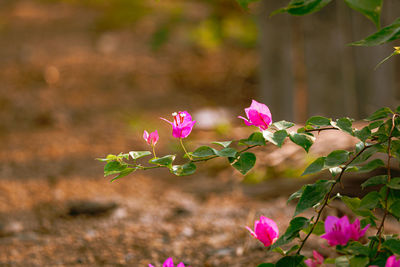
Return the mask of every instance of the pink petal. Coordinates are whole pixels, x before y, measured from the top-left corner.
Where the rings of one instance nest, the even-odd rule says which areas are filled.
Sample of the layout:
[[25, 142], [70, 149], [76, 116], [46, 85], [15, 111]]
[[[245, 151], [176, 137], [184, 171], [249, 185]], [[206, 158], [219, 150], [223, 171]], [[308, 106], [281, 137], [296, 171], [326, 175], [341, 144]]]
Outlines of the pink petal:
[[168, 121], [167, 119], [161, 117], [159, 118], [167, 122], [172, 125], [173, 125], [173, 122]]
[[149, 134], [146, 130], [144, 130], [143, 137], [146, 142], [148, 142]]
[[395, 255], [393, 255], [389, 257], [386, 262], [385, 267], [395, 267], [396, 262], [396, 258]]
[[184, 123], [190, 121], [192, 121], [192, 118], [190, 114], [186, 111], [179, 111], [178, 114], [182, 114], [181, 113], [185, 114], [184, 121]]
[[256, 222], [255, 229], [255, 233], [257, 237], [265, 246], [269, 246], [275, 242], [278, 236], [278, 229], [275, 222], [272, 220], [263, 216], [261, 216], [257, 224]]
[[149, 264], [148, 267], [155, 267], [151, 264]]
[[303, 262], [309, 267], [317, 267], [317, 264], [312, 260], [314, 259], [308, 259]]
[[324, 260], [324, 257], [316, 251], [314, 249], [313, 251], [313, 256], [317, 264], [323, 264]]
[[348, 233], [347, 232], [333, 231], [320, 236], [322, 238], [327, 240], [329, 245], [331, 246], [342, 245], [346, 245], [348, 242], [350, 237]]
[[245, 118], [241, 116], [238, 116], [238, 118], [243, 119], [245, 124], [248, 126], [252, 126], [253, 124]]
[[[261, 127], [265, 130], [268, 126], [271, 121], [268, 117], [265, 117], [264, 119], [263, 117], [258, 111], [251, 109], [248, 113], [249, 120], [256, 126]], [[268, 120], [266, 121], [265, 122], [265, 118]]]
[[327, 218], [326, 218], [324, 226], [326, 234], [327, 233], [333, 231], [333, 229], [335, 225], [339, 219], [340, 218], [338, 218], [334, 216], [327, 216]]
[[267, 115], [270, 118], [272, 118], [271, 114], [269, 109], [265, 104], [257, 102], [256, 100], [252, 100], [252, 102], [250, 108], [255, 110], [259, 112], [260, 113]]
[[174, 267], [174, 264], [172, 258], [171, 257], [169, 258], [163, 263], [163, 267]]
[[182, 262], [178, 264], [177, 267], [185, 267], [184, 262], [183, 264]]
[[257, 237], [253, 230], [247, 226], [246, 227], [246, 228], [250, 233], [253, 237], [257, 238]]
[[260, 219], [261, 223], [266, 224], [271, 227], [272, 230], [275, 236], [279, 236], [279, 230], [276, 224], [272, 219], [262, 216], [260, 216]]
[[150, 134], [149, 139], [150, 143], [154, 145], [158, 142], [159, 138], [158, 131], [156, 130]]
[[176, 138], [186, 138], [191, 132], [193, 128], [193, 125], [197, 122], [195, 121], [191, 121], [191, 122], [183, 127], [173, 127], [173, 136]]

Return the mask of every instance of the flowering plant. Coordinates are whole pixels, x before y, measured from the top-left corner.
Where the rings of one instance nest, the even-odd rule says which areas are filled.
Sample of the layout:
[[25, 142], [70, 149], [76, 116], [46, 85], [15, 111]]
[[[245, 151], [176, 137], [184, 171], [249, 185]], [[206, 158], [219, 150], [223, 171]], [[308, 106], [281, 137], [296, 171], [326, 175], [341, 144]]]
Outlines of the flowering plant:
[[[308, 119], [304, 126], [294, 131], [290, 130], [295, 124], [287, 121], [272, 122], [272, 117], [266, 105], [253, 100], [251, 106], [245, 110], [248, 119], [241, 117], [247, 125], [259, 128], [247, 138], [236, 141], [213, 142], [218, 148], [203, 145], [188, 153], [181, 140], [188, 137], [192, 130], [195, 122], [187, 111], [175, 113], [173, 122], [169, 122], [173, 128], [172, 135], [180, 140], [188, 161], [180, 165], [173, 165], [176, 155], [155, 156], [148, 161], [149, 166], [138, 162], [141, 158], [151, 155], [151, 151], [132, 151], [126, 154], [110, 155], [100, 160], [105, 162], [104, 175], [115, 175], [112, 181], [118, 179], [138, 170], [146, 170], [156, 168], [166, 168], [178, 177], [195, 173], [197, 163], [221, 157], [226, 158], [229, 164], [244, 175], [255, 166], [256, 155], [248, 150], [271, 143], [281, 148], [286, 139], [301, 147], [308, 153], [316, 138], [313, 134], [323, 131], [342, 131], [360, 140], [351, 151], [335, 150], [315, 160], [304, 170], [303, 175], [315, 174], [325, 170], [330, 172], [332, 178], [328, 180], [322, 179], [304, 186], [290, 196], [289, 201], [298, 199], [294, 215], [285, 232], [280, 237], [278, 227], [272, 219], [262, 216], [255, 221], [254, 230], [247, 227], [253, 237], [262, 242], [267, 249], [281, 253], [283, 257], [277, 263], [259, 266], [304, 266], [318, 266], [323, 263], [335, 263], [340, 266], [367, 266], [371, 265], [384, 266], [399, 266], [393, 254], [400, 254], [400, 241], [397, 235], [384, 235], [383, 231], [386, 218], [390, 215], [400, 221], [400, 177], [392, 177], [390, 165], [393, 159], [400, 159], [400, 106], [394, 111], [388, 108], [381, 108], [366, 119], [367, 125], [360, 129], [353, 128], [353, 120], [345, 117], [334, 120], [320, 116], [315, 116]], [[334, 188], [341, 183], [344, 174], [350, 171], [369, 172], [386, 165], [386, 175], [373, 176], [361, 184], [361, 187], [380, 186], [379, 190], [373, 190], [361, 198], [342, 195], [332, 195]], [[301, 252], [311, 234], [326, 240], [329, 246], [337, 252], [337, 258], [325, 258], [315, 251], [312, 258], [307, 259]], [[335, 198], [343, 201], [350, 210], [362, 219], [356, 218], [352, 224], [346, 215], [342, 217], [328, 216], [324, 222], [322, 213]], [[153, 148], [158, 139], [157, 132], [149, 134], [145, 133], [144, 138]], [[310, 208], [316, 210], [316, 216], [309, 218], [298, 216]], [[381, 158], [369, 159], [376, 153], [386, 154], [386, 164]], [[281, 247], [297, 240], [297, 243], [285, 252]], [[368, 229], [373, 231], [375, 227], [376, 233], [365, 238]], [[378, 210], [382, 210], [383, 215], [380, 220]], [[172, 259], [167, 259], [168, 264], [172, 263]]]
[[[313, 183], [304, 185], [290, 196], [288, 201], [297, 200], [295, 212], [287, 228], [280, 237], [278, 227], [272, 219], [262, 216], [255, 222], [254, 231], [248, 227], [250, 234], [262, 242], [267, 249], [280, 253], [283, 257], [275, 263], [261, 263], [258, 267], [319, 266], [326, 264], [355, 267], [374, 266], [400, 267], [400, 260], [396, 260], [396, 254], [400, 256], [400, 240], [397, 234], [384, 235], [385, 222], [389, 216], [400, 221], [400, 177], [393, 177], [391, 167], [394, 160], [400, 161], [400, 107], [394, 110], [386, 107], [378, 110], [366, 119], [367, 125], [360, 129], [355, 128], [352, 119], [346, 117], [333, 119], [315, 115], [306, 121], [304, 126], [295, 131], [291, 129], [295, 123], [284, 121], [272, 122], [271, 112], [266, 105], [253, 100], [250, 106], [244, 110], [247, 118], [238, 116], [246, 125], [259, 127], [257, 131], [242, 140], [212, 142], [213, 146], [200, 146], [192, 152], [187, 151], [182, 140], [189, 136], [196, 122], [187, 111], [173, 112], [173, 121], [164, 120], [171, 124], [173, 137], [178, 138], [188, 161], [180, 165], [173, 165], [176, 155], [155, 156], [154, 146], [158, 139], [151, 139], [149, 135], [144, 135], [145, 140], [153, 147], [153, 156], [146, 165], [137, 161], [152, 154], [150, 151], [132, 151], [126, 154], [110, 155], [100, 160], [106, 162], [104, 169], [105, 176], [114, 175], [113, 181], [138, 170], [145, 170], [157, 168], [166, 168], [178, 177], [195, 173], [197, 163], [218, 158], [225, 158], [230, 165], [244, 175], [252, 169], [256, 161], [256, 155], [248, 150], [270, 143], [280, 148], [287, 139], [308, 152], [317, 137], [313, 134], [323, 131], [341, 131], [359, 140], [352, 150], [335, 150], [324, 156], [317, 158], [304, 170], [303, 175], [314, 175], [324, 171], [331, 173], [331, 179], [320, 179]], [[386, 27], [380, 28], [380, 17], [383, 0], [345, 0], [346, 4], [372, 21], [377, 26], [378, 31], [362, 40], [350, 44], [358, 46], [374, 46], [383, 44], [400, 38], [400, 17]], [[338, 194], [333, 196], [334, 189], [344, 180], [344, 174], [351, 171], [356, 172], [370, 173], [369, 178], [360, 185], [362, 189], [369, 187], [371, 191], [362, 197], [352, 197]], [[316, 12], [325, 7], [331, 0], [293, 0], [286, 6], [271, 13], [288, 13], [294, 15], [303, 15]], [[312, 257], [308, 258], [301, 252], [311, 235], [315, 235], [327, 241], [332, 258], [326, 258], [314, 249]], [[329, 216], [324, 220], [323, 212], [332, 202], [341, 200], [357, 218], [351, 224], [347, 215], [341, 217]], [[380, 62], [377, 66], [396, 55], [400, 55], [400, 48], [396, 46], [393, 53]], [[316, 214], [310, 218], [298, 216], [306, 211], [313, 209]], [[250, 3], [258, 0], [236, 0], [245, 9]], [[385, 174], [374, 176], [371, 172], [379, 168], [385, 168]], [[171, 257], [164, 262], [164, 267], [174, 266]], [[295, 243], [287, 251], [282, 249], [291, 243]], [[185, 266], [182, 262], [177, 266]]]

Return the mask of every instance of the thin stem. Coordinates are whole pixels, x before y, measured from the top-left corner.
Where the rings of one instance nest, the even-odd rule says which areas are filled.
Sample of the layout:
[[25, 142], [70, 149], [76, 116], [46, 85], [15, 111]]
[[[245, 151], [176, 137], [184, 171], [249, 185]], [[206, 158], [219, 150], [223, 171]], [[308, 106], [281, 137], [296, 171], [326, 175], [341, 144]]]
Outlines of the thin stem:
[[239, 151], [238, 150], [238, 154], [242, 154], [241, 153], [253, 148], [258, 146], [260, 145], [251, 145], [253, 146], [249, 146]]
[[207, 158], [201, 159], [190, 160], [192, 161], [190, 162], [198, 162], [207, 161], [218, 157], [220, 156], [215, 155], [213, 156], [211, 156]]
[[306, 129], [305, 132], [311, 132], [318, 131], [318, 132], [326, 130], [339, 130], [338, 128], [332, 127], [325, 127], [327, 128], [312, 129]]
[[179, 138], [180, 142], [181, 145], [184, 151], [188, 157], [192, 162], [193, 159], [192, 158], [188, 153], [183, 143], [182, 138]]
[[[378, 241], [378, 246], [377, 251], [378, 253], [381, 247], [381, 239], [384, 227], [384, 223], [386, 218], [388, 214], [388, 199], [390, 192], [390, 188], [387, 188], [387, 190], [385, 198], [384, 213], [380, 226], [379, 226], [377, 231]], [[387, 173], [388, 179], [387, 177], [387, 182], [390, 182], [391, 178], [391, 172], [390, 163], [392, 155], [391, 154], [391, 144], [393, 131], [395, 127], [395, 117], [399, 115], [395, 114], [392, 117], [392, 126], [389, 135], [387, 151], [388, 156], [387, 163]]]
[[310, 231], [302, 241], [300, 246], [298, 250], [297, 249], [297, 254], [301, 254], [300, 253], [307, 240], [314, 230], [321, 216], [322, 212], [324, 209], [328, 204], [330, 197], [331, 194], [336, 184], [340, 182], [343, 175], [345, 171], [352, 162], [359, 156], [368, 148], [372, 146], [373, 145], [367, 145], [369, 146], [364, 146], [364, 148], [357, 153], [348, 163], [346, 163], [338, 177], [332, 185], [328, 193], [326, 194], [321, 207], [317, 214], [317, 217]]
[[154, 158], [156, 158], [155, 147], [153, 144], [152, 147]]
[[[201, 159], [197, 159], [193, 160], [192, 158], [191, 162], [198, 162], [207, 161], [211, 159], [213, 159], [221, 156], [215, 155], [213, 156], [211, 156], [207, 158]], [[253, 146], [249, 146], [237, 152], [239, 155], [244, 152], [255, 147], [259, 146], [260, 145], [251, 145]]]

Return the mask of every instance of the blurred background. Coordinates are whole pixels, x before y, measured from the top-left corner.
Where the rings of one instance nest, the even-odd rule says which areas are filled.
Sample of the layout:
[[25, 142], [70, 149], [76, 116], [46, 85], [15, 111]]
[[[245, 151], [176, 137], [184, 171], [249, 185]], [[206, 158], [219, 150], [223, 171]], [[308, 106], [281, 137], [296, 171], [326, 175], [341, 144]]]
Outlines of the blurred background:
[[[373, 24], [340, 1], [334, 1], [318, 13], [301, 18], [284, 15], [269, 16], [270, 12], [284, 5], [283, 1], [261, 1], [244, 10], [233, 0], [185, 0], [165, 1], [143, 0], [1, 0], [0, 8], [0, 266], [145, 266], [149, 263], [157, 264], [170, 256], [195, 266], [252, 266], [265, 260], [265, 250], [243, 230], [259, 214], [279, 219], [282, 232], [294, 208], [285, 204], [286, 195], [297, 190], [297, 184], [284, 179], [275, 179], [273, 184], [250, 186], [255, 182], [276, 178], [298, 177], [315, 156], [305, 154], [289, 144], [279, 152], [270, 146], [259, 152], [257, 169], [244, 178], [250, 185], [241, 184], [243, 178], [223, 161], [204, 164], [196, 175], [179, 179], [162, 170], [134, 174], [110, 184], [108, 178], [103, 178], [103, 165], [94, 159], [108, 154], [149, 149], [142, 138], [143, 130], [160, 132], [157, 154], [172, 153], [182, 154], [178, 144], [170, 135], [169, 125], [159, 119], [179, 110], [188, 110], [198, 122], [187, 143], [189, 150], [213, 140], [244, 139], [252, 130], [236, 118], [254, 99], [269, 105], [274, 120], [286, 119], [301, 123], [310, 115], [323, 115], [334, 118], [345, 115], [360, 119], [382, 106], [394, 107], [400, 104], [400, 61], [395, 57], [374, 71], [376, 64], [392, 52], [394, 44], [373, 48], [361, 48], [346, 46], [349, 42], [361, 39], [375, 31]], [[390, 24], [400, 12], [400, 1], [385, 0], [381, 25]], [[355, 141], [348, 138], [338, 142], [337, 146], [351, 146]], [[314, 154], [325, 153], [323, 148], [316, 147]]]

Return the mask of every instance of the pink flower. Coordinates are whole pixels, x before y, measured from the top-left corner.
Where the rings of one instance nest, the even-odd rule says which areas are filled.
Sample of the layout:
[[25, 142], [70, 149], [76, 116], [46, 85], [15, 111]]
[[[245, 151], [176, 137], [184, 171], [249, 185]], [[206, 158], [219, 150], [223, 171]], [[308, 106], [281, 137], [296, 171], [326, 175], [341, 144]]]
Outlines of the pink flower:
[[325, 234], [320, 237], [323, 238], [327, 240], [330, 246], [341, 245], [346, 245], [348, 242], [350, 238], [351, 232], [349, 231], [350, 227], [350, 224], [347, 216], [344, 216], [340, 219], [334, 216], [328, 216], [326, 220], [325, 221]]
[[159, 136], [157, 130], [149, 134], [145, 129], [143, 136], [144, 140], [150, 145], [153, 146], [158, 142], [159, 138]]
[[176, 138], [186, 138], [191, 132], [193, 127], [196, 122], [197, 121], [193, 121], [191, 115], [186, 111], [180, 111], [172, 114], [174, 120], [171, 122], [165, 119], [166, 118], [160, 118], [167, 122], [171, 124], [173, 128], [172, 135]]
[[385, 267], [400, 267], [400, 259], [398, 260], [396, 260], [396, 256], [394, 255], [391, 256], [387, 259]]
[[352, 239], [356, 241], [358, 241], [361, 237], [365, 235], [366, 230], [369, 228], [370, 224], [369, 224], [362, 229], [361, 230], [360, 223], [359, 219], [356, 219], [350, 226], [350, 239]]
[[272, 121], [272, 117], [269, 108], [264, 104], [258, 102], [254, 100], [253, 99], [250, 107], [245, 109], [245, 113], [246, 113], [248, 119], [245, 118], [241, 116], [238, 116], [238, 118], [243, 119], [246, 125], [250, 126], [253, 125], [259, 127], [260, 131], [265, 130], [268, 128]]
[[360, 222], [357, 218], [352, 225], [350, 223], [347, 216], [344, 216], [340, 219], [334, 216], [328, 216], [325, 222], [325, 234], [320, 237], [328, 240], [328, 244], [331, 246], [340, 245], [346, 245], [350, 239], [357, 241], [363, 236], [370, 225], [368, 225], [362, 229], [360, 227]]
[[279, 233], [278, 227], [274, 221], [266, 217], [262, 216], [260, 216], [260, 220], [256, 220], [255, 223], [254, 227], [254, 231], [250, 228], [246, 226], [246, 230], [247, 229], [250, 231], [251, 235], [258, 239], [259, 240], [267, 247], [271, 245], [278, 239]]
[[317, 267], [323, 264], [324, 260], [323, 256], [317, 252], [318, 251], [313, 250], [313, 259], [311, 258], [304, 261], [307, 266], [310, 267]]
[[[175, 266], [171, 257], [169, 258], [164, 262], [162, 267], [175, 267]], [[184, 263], [180, 262], [176, 267], [185, 267]], [[148, 267], [155, 267], [152, 265], [150, 263]], [[190, 267], [189, 265], [188, 267]]]

